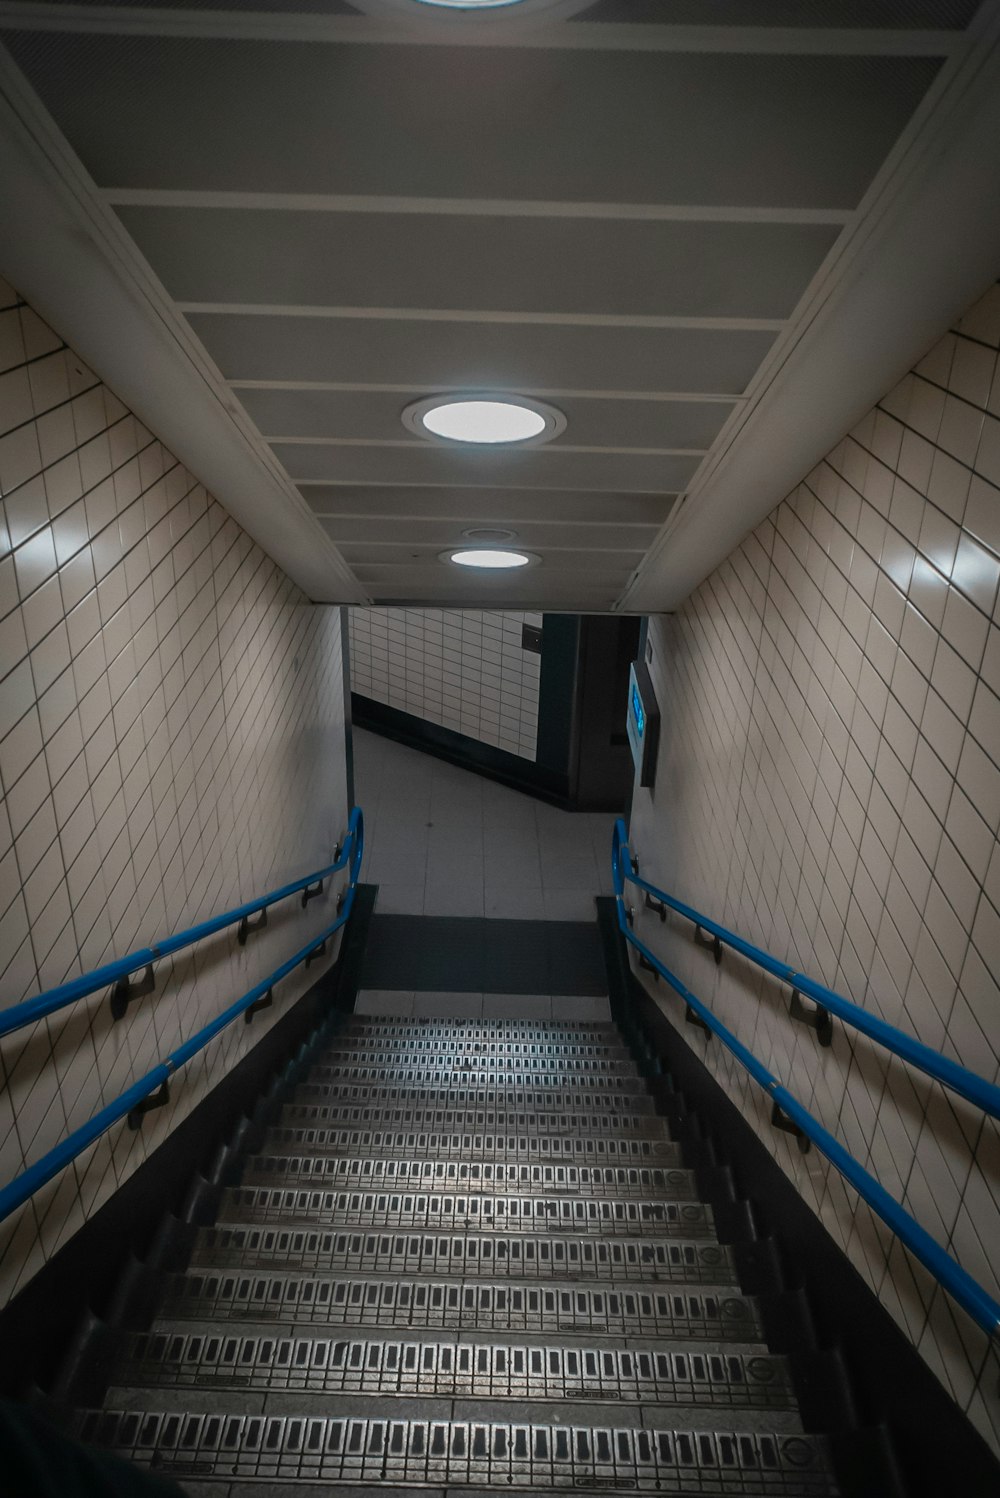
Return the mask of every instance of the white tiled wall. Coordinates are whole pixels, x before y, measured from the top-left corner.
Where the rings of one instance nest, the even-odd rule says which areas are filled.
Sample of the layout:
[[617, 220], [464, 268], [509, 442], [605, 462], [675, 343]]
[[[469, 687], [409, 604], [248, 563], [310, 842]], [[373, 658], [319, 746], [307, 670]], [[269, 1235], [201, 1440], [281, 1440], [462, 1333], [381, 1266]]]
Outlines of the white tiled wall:
[[[997, 597], [1000, 574], [1000, 287], [994, 287], [672, 617], [651, 620], [652, 672], [664, 721], [656, 793], [636, 790], [632, 836], [645, 876], [901, 1028], [995, 1081], [1000, 1069], [1000, 633]], [[788, 994], [728, 952], [720, 969], [679, 918], [664, 927], [648, 912], [637, 917], [642, 936], [994, 1297], [1000, 1296], [1000, 1132], [993, 1122], [838, 1024], [830, 1051], [788, 1018]], [[689, 1027], [684, 1034], [744, 1110], [834, 1236], [984, 1435], [1000, 1450], [998, 1367], [985, 1339], [815, 1151], [803, 1157], [789, 1137], [770, 1128], [764, 1095], [720, 1046]]]
[[350, 630], [352, 689], [366, 697], [533, 761], [536, 751], [540, 655], [521, 647], [522, 624], [542, 628], [542, 615], [537, 613], [389, 608], [351, 609]]
[[[312, 607], [231, 518], [39, 319], [0, 281], [0, 860], [0, 1004], [4, 1007], [326, 864], [346, 822], [339, 610]], [[330, 890], [303, 911], [296, 900], [271, 909], [269, 926], [241, 948], [229, 932], [157, 966], [157, 994], [134, 1003], [125, 1022], [111, 1022], [106, 990], [0, 1042], [0, 1183], [5, 1183], [123, 1090], [333, 919]], [[120, 1125], [0, 1227], [0, 1305], [90, 1215], [317, 975], [288, 978], [252, 1027], [236, 1023], [178, 1075], [170, 1106], [150, 1115], [139, 1133]]]

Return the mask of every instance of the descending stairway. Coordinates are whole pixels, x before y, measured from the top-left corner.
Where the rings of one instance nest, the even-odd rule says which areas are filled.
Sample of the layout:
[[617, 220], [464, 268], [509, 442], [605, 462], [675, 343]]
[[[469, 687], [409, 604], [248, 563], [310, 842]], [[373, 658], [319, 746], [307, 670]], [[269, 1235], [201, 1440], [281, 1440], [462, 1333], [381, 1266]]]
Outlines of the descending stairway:
[[716, 1237], [716, 1220], [630, 1051], [611, 1022], [573, 1025], [527, 1020], [424, 1020], [351, 1016], [330, 1022], [238, 1141], [238, 1153], [196, 1199], [191, 1228], [177, 1228], [160, 1257], [148, 1330], [103, 1332], [75, 1372], [77, 1434], [171, 1475], [192, 1495], [319, 1494], [331, 1483], [388, 1488], [647, 1491], [681, 1494], [829, 1495], [838, 1492], [826, 1438], [804, 1432], [790, 1361], [767, 1350], [760, 1300], [741, 1289], [739, 1253]]

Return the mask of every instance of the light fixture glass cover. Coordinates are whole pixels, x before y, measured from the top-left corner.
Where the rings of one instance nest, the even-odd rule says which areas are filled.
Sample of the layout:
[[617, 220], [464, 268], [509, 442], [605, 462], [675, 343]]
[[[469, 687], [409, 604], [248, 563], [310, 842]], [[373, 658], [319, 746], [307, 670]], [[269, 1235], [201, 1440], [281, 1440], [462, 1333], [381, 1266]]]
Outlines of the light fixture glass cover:
[[506, 569], [517, 568], [529, 565], [533, 558], [523, 553], [492, 548], [461, 550], [450, 553], [449, 561], [461, 566], [485, 569]]
[[546, 428], [545, 416], [524, 406], [504, 401], [470, 400], [448, 402], [423, 413], [423, 425], [432, 433], [450, 440], [480, 444], [516, 443], [539, 436]]
[[424, 397], [412, 403], [401, 412], [403, 424], [414, 433], [425, 438], [440, 439], [449, 444], [496, 447], [541, 445], [560, 435], [566, 429], [566, 419], [562, 412], [544, 402], [517, 395], [508, 396], [477, 392]]
[[521, 0], [417, 0], [418, 3], [434, 7], [443, 8], [471, 10], [478, 10], [502, 7], [521, 3]]

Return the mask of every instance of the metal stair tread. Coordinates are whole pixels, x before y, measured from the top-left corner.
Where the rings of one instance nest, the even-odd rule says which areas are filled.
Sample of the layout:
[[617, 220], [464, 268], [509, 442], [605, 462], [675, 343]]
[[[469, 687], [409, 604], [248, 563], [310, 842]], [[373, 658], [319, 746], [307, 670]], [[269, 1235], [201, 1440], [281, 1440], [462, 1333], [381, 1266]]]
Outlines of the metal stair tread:
[[580, 1164], [659, 1162], [668, 1168], [683, 1166], [681, 1146], [670, 1139], [581, 1137], [564, 1130], [561, 1134], [491, 1133], [457, 1133], [449, 1130], [373, 1129], [312, 1129], [273, 1125], [266, 1130], [259, 1153], [310, 1155], [314, 1158], [351, 1156], [361, 1150], [383, 1159], [419, 1157], [428, 1160], [455, 1158], [483, 1163], [487, 1160], [519, 1161], [523, 1159]]
[[549, 1107], [511, 1108], [488, 1106], [441, 1106], [436, 1104], [417, 1106], [392, 1102], [378, 1106], [366, 1101], [345, 1101], [333, 1104], [286, 1102], [280, 1108], [285, 1127], [313, 1124], [395, 1124], [409, 1128], [432, 1127], [467, 1128], [486, 1134], [491, 1132], [514, 1133], [528, 1137], [604, 1137], [621, 1134], [633, 1137], [670, 1139], [666, 1121], [645, 1108], [622, 1112], [561, 1109], [554, 1111]]
[[543, 1283], [461, 1278], [401, 1279], [396, 1275], [300, 1275], [293, 1271], [223, 1270], [205, 1269], [169, 1276], [158, 1317], [208, 1316], [210, 1307], [228, 1324], [244, 1314], [249, 1321], [272, 1318], [331, 1327], [497, 1330], [507, 1332], [607, 1335], [738, 1340], [763, 1338], [757, 1301], [726, 1284], [606, 1282], [595, 1284], [553, 1279]]
[[477, 1190], [432, 1191], [394, 1186], [327, 1189], [317, 1186], [234, 1186], [223, 1189], [218, 1215], [228, 1223], [340, 1226], [479, 1230], [485, 1227], [504, 1232], [530, 1233], [550, 1231], [629, 1236], [649, 1230], [670, 1236], [711, 1237], [713, 1232], [712, 1208], [701, 1202], [680, 1197], [623, 1199], [605, 1196], [564, 1196], [527, 1192], [489, 1193]]
[[410, 1157], [391, 1159], [375, 1156], [332, 1156], [305, 1152], [294, 1154], [256, 1153], [246, 1156], [240, 1182], [244, 1185], [283, 1184], [294, 1180], [303, 1184], [371, 1190], [501, 1191], [570, 1193], [581, 1196], [612, 1193], [619, 1197], [647, 1196], [689, 1201], [698, 1199], [694, 1173], [681, 1167], [650, 1164], [576, 1164], [572, 1162], [501, 1162], [464, 1159], [440, 1161]]
[[264, 1268], [283, 1263], [304, 1268], [376, 1271], [380, 1273], [498, 1275], [513, 1278], [623, 1279], [664, 1282], [738, 1283], [732, 1251], [717, 1243], [701, 1240], [638, 1238], [603, 1239], [570, 1234], [550, 1237], [539, 1234], [459, 1233], [374, 1229], [218, 1223], [198, 1230], [191, 1258], [192, 1267]]
[[352, 1056], [359, 1052], [375, 1052], [388, 1055], [429, 1055], [442, 1057], [471, 1056], [505, 1057], [512, 1060], [521, 1056], [550, 1056], [558, 1058], [586, 1058], [621, 1061], [634, 1065], [634, 1059], [626, 1047], [610, 1040], [584, 1039], [577, 1035], [523, 1037], [433, 1036], [408, 1037], [361, 1034], [341, 1031], [328, 1043], [317, 1050], [316, 1058], [330, 1065], [340, 1056]]
[[621, 1044], [621, 1035], [616, 1025], [610, 1020], [579, 1022], [533, 1019], [476, 1018], [472, 1019], [410, 1016], [371, 1016], [354, 1013], [347, 1018], [341, 1034], [382, 1035], [421, 1039], [436, 1035], [446, 1038], [533, 1039], [591, 1038], [608, 1043]]
[[327, 1483], [372, 1482], [436, 1487], [595, 1488], [628, 1485], [635, 1490], [687, 1494], [724, 1491], [722, 1480], [732, 1478], [731, 1491], [800, 1498], [836, 1494], [824, 1438], [741, 1427], [739, 1423], [715, 1421], [711, 1427], [664, 1425], [654, 1429], [625, 1420], [607, 1421], [605, 1411], [596, 1412], [593, 1424], [557, 1424], [535, 1420], [462, 1418], [434, 1419], [322, 1415], [164, 1412], [154, 1405], [135, 1410], [80, 1411], [74, 1426], [82, 1439], [104, 1446], [175, 1477], [217, 1475], [261, 1480], [308, 1477]]
[[344, 1079], [338, 1083], [318, 1083], [300, 1082], [289, 1091], [288, 1103], [335, 1104], [377, 1102], [383, 1107], [392, 1102], [404, 1107], [495, 1108], [509, 1112], [514, 1105], [525, 1110], [556, 1111], [567, 1114], [615, 1110], [631, 1113], [654, 1112], [654, 1099], [642, 1086], [628, 1091], [579, 1084], [565, 1091], [536, 1086], [537, 1077], [530, 1087], [516, 1081], [509, 1086], [481, 1085], [465, 1077], [462, 1086], [376, 1086], [370, 1081]]
[[480, 1334], [417, 1331], [323, 1335], [315, 1329], [290, 1335], [270, 1328], [261, 1333], [215, 1327], [175, 1333], [153, 1331], [126, 1337], [111, 1380], [114, 1385], [300, 1392], [331, 1396], [354, 1393], [383, 1397], [526, 1400], [639, 1403], [649, 1400], [675, 1407], [723, 1406], [735, 1409], [793, 1409], [796, 1403], [786, 1360], [774, 1355], [704, 1348], [680, 1348], [635, 1340], [597, 1344], [586, 1339], [487, 1338]]
[[450, 1094], [476, 1088], [508, 1093], [524, 1089], [533, 1089], [544, 1093], [566, 1088], [585, 1090], [598, 1096], [644, 1093], [646, 1084], [634, 1069], [624, 1073], [606, 1073], [591, 1071], [576, 1073], [563, 1070], [511, 1066], [507, 1070], [486, 1067], [478, 1064], [457, 1070], [447, 1065], [405, 1065], [353, 1064], [330, 1069], [330, 1076], [300, 1082], [297, 1092], [307, 1087], [318, 1090], [340, 1088], [346, 1086], [379, 1083], [379, 1092], [405, 1084], [408, 1090], [443, 1089]]

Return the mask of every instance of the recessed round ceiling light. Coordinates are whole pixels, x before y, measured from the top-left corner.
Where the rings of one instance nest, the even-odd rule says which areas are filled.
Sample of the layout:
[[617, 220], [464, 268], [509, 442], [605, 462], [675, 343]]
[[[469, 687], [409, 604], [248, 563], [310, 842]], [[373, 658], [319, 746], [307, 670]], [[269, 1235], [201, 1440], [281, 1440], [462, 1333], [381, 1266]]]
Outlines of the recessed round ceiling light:
[[452, 551], [442, 554], [442, 559], [464, 567], [497, 570], [515, 569], [537, 563], [539, 558], [519, 552], [490, 548]]
[[442, 8], [474, 10], [497, 8], [514, 4], [520, 3], [520, 0], [417, 0], [422, 4]]
[[509, 398], [478, 394], [473, 396], [441, 396], [424, 398], [408, 406], [402, 413], [402, 421], [410, 430], [426, 438], [443, 440], [449, 443], [494, 446], [504, 445], [533, 446], [546, 442], [566, 429], [566, 417], [548, 404], [523, 397]]

